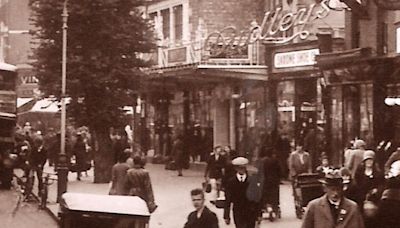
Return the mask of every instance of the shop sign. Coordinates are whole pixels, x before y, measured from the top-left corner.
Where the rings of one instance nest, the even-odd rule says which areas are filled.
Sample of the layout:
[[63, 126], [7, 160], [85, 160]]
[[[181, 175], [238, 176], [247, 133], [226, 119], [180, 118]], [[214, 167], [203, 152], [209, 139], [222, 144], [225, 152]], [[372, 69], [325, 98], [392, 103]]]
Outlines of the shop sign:
[[[257, 41], [261, 41], [265, 43], [277, 44], [281, 44], [289, 42], [296, 38], [305, 39], [309, 36], [310, 32], [307, 30], [307, 26], [315, 20], [324, 18], [328, 16], [330, 9], [328, 6], [328, 0], [324, 0], [317, 4], [312, 4], [307, 7], [298, 9], [297, 12], [284, 12], [282, 8], [277, 8], [275, 12], [270, 11], [265, 13], [261, 23], [253, 22], [250, 31], [238, 31], [235, 27], [231, 26], [225, 28], [219, 31], [210, 33], [205, 40], [205, 50], [210, 52], [210, 57], [216, 57], [223, 56], [226, 58], [226, 53], [233, 52], [233, 50], [238, 50], [237, 52], [251, 44], [255, 43]], [[280, 36], [284, 34], [290, 30], [294, 33], [289, 36]]]
[[286, 68], [293, 67], [308, 66], [316, 64], [315, 56], [319, 54], [319, 49], [311, 49], [307, 50], [295, 51], [280, 53], [276, 53], [274, 56], [274, 67], [277, 68]]
[[182, 63], [186, 62], [186, 55], [187, 51], [186, 47], [182, 47], [178, 48], [168, 49], [168, 63]]

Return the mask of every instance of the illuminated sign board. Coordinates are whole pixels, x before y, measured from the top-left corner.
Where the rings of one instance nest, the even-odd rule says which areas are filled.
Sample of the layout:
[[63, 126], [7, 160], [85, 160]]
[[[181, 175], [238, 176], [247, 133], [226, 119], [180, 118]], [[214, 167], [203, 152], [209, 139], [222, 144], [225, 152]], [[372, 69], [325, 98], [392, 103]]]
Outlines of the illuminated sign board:
[[[312, 4], [307, 7], [298, 9], [296, 12], [284, 12], [282, 8], [277, 8], [275, 12], [269, 11], [265, 13], [261, 23], [252, 22], [252, 28], [248, 31], [238, 31], [234, 26], [230, 26], [218, 31], [210, 33], [205, 40], [205, 50], [209, 52], [211, 57], [215, 57], [224, 56], [228, 53], [234, 50], [239, 50], [257, 41], [261, 41], [265, 43], [277, 44], [281, 44], [289, 42], [296, 38], [302, 39], [306, 39], [310, 33], [307, 29], [307, 26], [315, 20], [324, 18], [328, 16], [330, 9], [328, 6], [328, 0], [324, 0], [317, 4]], [[282, 34], [292, 34], [288, 36], [282, 36]]]
[[307, 50], [293, 51], [281, 53], [276, 53], [274, 56], [274, 67], [277, 68], [287, 68], [291, 67], [310, 66], [316, 64], [315, 56], [319, 54], [319, 49], [311, 49]]

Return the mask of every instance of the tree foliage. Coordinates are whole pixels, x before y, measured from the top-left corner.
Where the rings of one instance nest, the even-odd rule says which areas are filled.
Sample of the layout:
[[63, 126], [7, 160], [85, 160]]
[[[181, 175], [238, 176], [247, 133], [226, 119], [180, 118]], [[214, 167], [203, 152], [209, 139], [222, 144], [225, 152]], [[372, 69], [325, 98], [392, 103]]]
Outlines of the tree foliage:
[[[122, 106], [132, 104], [135, 100], [134, 96], [138, 89], [141, 73], [140, 68], [146, 66], [146, 62], [139, 58], [141, 53], [150, 53], [154, 47], [153, 35], [150, 23], [142, 17], [143, 0], [68, 0], [67, 72], [67, 95], [72, 98], [71, 102], [68, 107], [68, 114], [80, 125], [88, 125], [94, 131], [95, 135], [102, 134], [101, 138], [105, 139], [104, 135], [108, 133], [109, 127], [114, 126], [121, 120], [123, 115]], [[61, 91], [62, 26], [62, 20], [63, 0], [30, 0], [30, 5], [32, 12], [31, 20], [35, 28], [32, 32], [35, 39], [35, 48], [33, 52], [34, 66], [40, 81], [40, 89], [47, 95], [54, 95], [60, 97]], [[99, 150], [103, 149], [99, 143]], [[99, 151], [98, 156], [104, 154]]]

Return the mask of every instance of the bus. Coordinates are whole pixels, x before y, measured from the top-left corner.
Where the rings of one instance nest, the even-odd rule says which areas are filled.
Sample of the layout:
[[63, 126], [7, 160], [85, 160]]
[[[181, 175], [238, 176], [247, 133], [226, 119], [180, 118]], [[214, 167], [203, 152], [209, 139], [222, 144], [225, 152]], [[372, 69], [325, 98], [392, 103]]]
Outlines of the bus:
[[11, 188], [11, 183], [13, 176], [13, 166], [10, 156], [14, 149], [14, 135], [16, 126], [17, 116], [17, 96], [16, 91], [17, 71], [17, 67], [13, 65], [2, 62], [0, 62], [0, 188], [7, 189]]

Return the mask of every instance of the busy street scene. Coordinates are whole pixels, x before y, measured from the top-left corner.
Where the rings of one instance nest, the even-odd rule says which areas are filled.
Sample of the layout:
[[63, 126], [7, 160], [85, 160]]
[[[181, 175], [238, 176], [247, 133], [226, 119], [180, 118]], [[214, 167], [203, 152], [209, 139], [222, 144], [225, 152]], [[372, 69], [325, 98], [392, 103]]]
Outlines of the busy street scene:
[[0, 0], [0, 203], [0, 227], [11, 228], [39, 227], [52, 228], [286, 228], [400, 228], [400, 91], [400, 0], [57, 0]]

